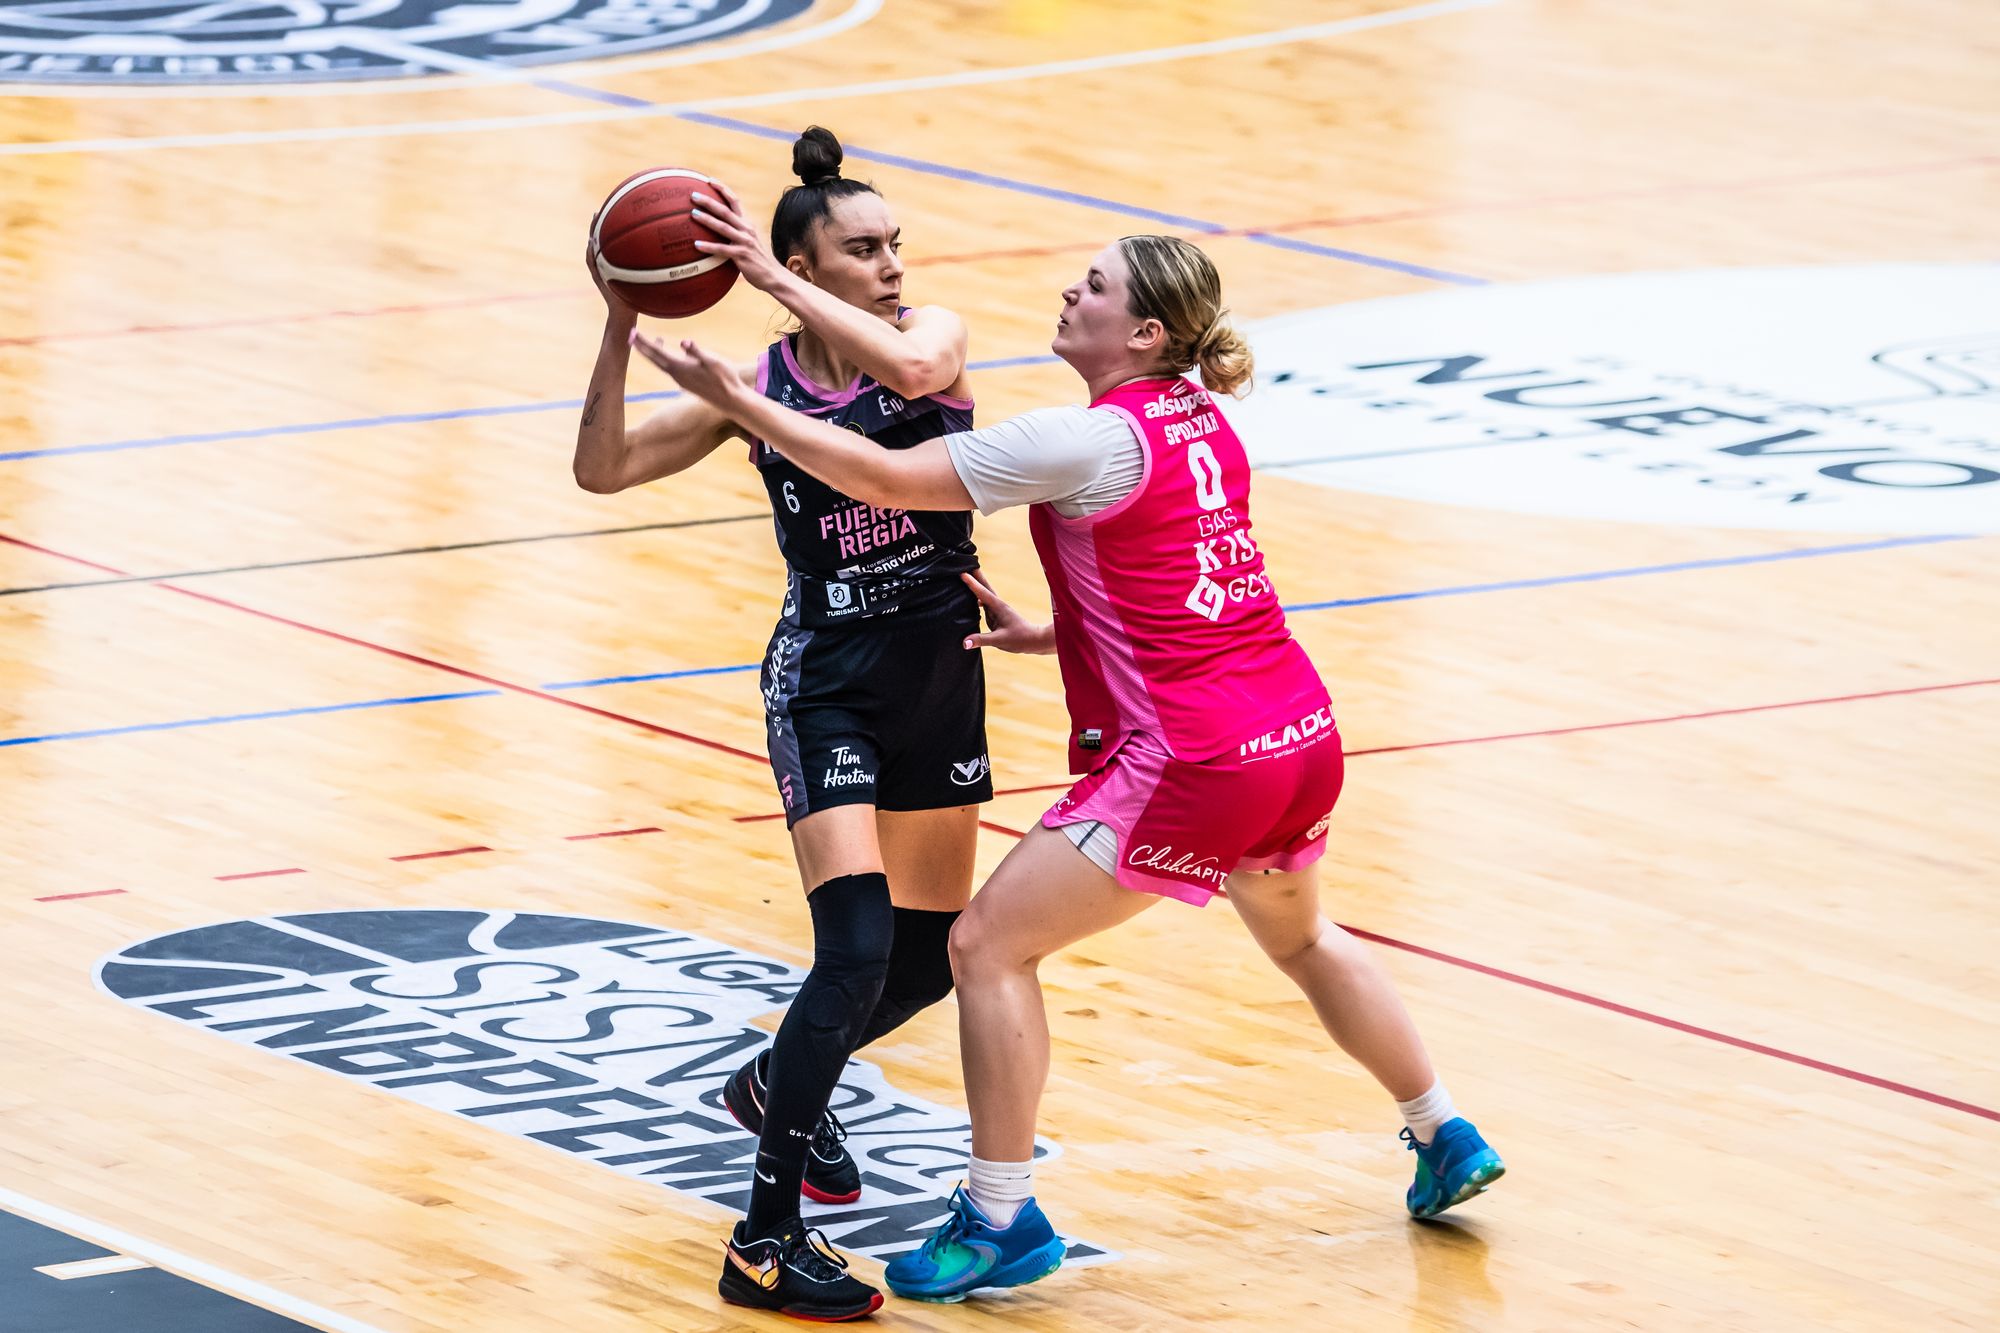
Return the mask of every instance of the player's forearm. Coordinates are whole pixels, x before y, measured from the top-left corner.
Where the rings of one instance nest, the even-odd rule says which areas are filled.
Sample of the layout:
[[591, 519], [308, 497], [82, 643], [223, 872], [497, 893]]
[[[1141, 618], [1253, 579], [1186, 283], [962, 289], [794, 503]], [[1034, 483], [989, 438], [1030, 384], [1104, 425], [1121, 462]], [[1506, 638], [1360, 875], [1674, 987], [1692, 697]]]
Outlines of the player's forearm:
[[614, 315], [608, 318], [579, 421], [572, 472], [579, 487], [595, 493], [610, 493], [623, 489], [628, 451], [624, 399], [630, 352], [631, 321], [622, 321]]
[[740, 385], [720, 407], [754, 437], [760, 438], [797, 466], [854, 500], [882, 507], [911, 507], [901, 455], [868, 442], [866, 437], [802, 415]]
[[963, 369], [947, 349], [929, 347], [919, 339], [789, 273], [787, 279], [776, 285], [771, 293], [809, 329], [879, 383], [905, 398], [917, 398], [949, 388]]

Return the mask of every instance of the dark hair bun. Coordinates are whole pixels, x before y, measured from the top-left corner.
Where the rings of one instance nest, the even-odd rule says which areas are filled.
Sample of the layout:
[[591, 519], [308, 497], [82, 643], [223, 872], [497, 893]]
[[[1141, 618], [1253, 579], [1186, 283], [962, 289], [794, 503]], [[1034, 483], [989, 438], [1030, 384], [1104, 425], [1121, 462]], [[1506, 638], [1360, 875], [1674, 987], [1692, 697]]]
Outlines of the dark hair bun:
[[820, 186], [839, 179], [843, 153], [840, 143], [832, 132], [820, 126], [811, 126], [794, 143], [792, 161], [794, 172], [806, 186]]

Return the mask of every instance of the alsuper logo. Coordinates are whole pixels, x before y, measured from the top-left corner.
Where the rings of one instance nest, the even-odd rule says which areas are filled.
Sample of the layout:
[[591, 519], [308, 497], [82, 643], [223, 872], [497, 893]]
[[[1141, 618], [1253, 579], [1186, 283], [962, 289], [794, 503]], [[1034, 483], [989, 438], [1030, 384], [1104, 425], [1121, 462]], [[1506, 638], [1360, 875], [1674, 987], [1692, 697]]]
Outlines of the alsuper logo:
[[[570, 1156], [581, 1169], [609, 1169], [738, 1211], [746, 1206], [757, 1144], [721, 1106], [721, 1084], [771, 1039], [756, 1021], [794, 998], [804, 971], [706, 938], [657, 925], [516, 911], [400, 909], [301, 913], [223, 922], [145, 940], [102, 960], [96, 971], [100, 987], [135, 1007], [463, 1119], [467, 1125], [523, 1137]], [[964, 1114], [889, 1087], [875, 1066], [853, 1061], [832, 1101], [864, 1177], [861, 1199], [840, 1207], [803, 1202], [809, 1221], [845, 1249], [881, 1259], [915, 1246], [946, 1215], [950, 1184], [962, 1175], [970, 1151]], [[1072, 1240], [1069, 1255], [1099, 1262], [1109, 1256], [1099, 1247]], [[1057, 1155], [1055, 1144], [1037, 1141], [1037, 1159]]]
[[1144, 410], [1145, 419], [1152, 420], [1189, 415], [1209, 407], [1211, 402], [1206, 392], [1196, 391], [1192, 393], [1159, 398], [1147, 403]]

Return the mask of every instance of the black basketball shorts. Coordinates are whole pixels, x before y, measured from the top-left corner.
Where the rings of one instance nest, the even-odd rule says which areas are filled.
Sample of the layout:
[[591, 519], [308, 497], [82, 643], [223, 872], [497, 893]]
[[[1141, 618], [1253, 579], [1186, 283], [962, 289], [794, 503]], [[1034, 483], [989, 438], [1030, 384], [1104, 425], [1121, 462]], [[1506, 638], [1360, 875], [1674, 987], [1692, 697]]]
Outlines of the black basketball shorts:
[[777, 626], [760, 672], [767, 722], [767, 747], [789, 827], [810, 813], [842, 805], [869, 804], [888, 811], [925, 810], [988, 802], [993, 794], [985, 731], [985, 684], [981, 652], [961, 646], [978, 625], [968, 617], [945, 615], [904, 622], [824, 629]]

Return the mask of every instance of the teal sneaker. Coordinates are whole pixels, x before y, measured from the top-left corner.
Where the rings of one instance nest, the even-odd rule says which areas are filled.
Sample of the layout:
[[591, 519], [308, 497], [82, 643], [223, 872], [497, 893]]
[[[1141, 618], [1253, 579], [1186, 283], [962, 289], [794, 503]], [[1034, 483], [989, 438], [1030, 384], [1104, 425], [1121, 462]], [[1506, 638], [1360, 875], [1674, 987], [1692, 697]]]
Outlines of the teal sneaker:
[[1408, 1210], [1414, 1218], [1431, 1218], [1483, 1191], [1505, 1174], [1505, 1164], [1470, 1122], [1460, 1116], [1441, 1125], [1429, 1146], [1419, 1144], [1411, 1130], [1405, 1127], [1400, 1136], [1417, 1155], [1415, 1178], [1405, 1197]]
[[884, 1269], [887, 1284], [899, 1297], [953, 1304], [979, 1288], [1023, 1286], [1053, 1273], [1061, 1264], [1066, 1248], [1034, 1200], [1028, 1200], [1009, 1226], [997, 1229], [960, 1188], [953, 1192], [950, 1215], [920, 1248], [891, 1260]]

